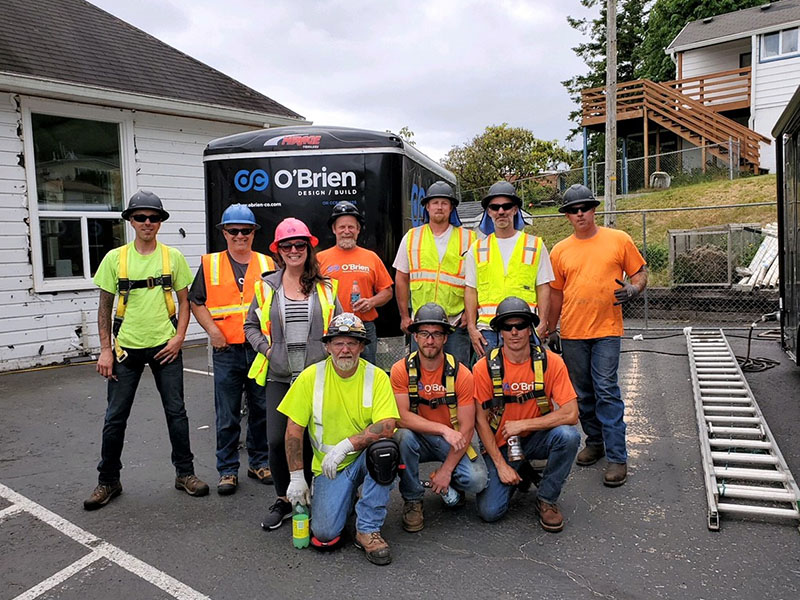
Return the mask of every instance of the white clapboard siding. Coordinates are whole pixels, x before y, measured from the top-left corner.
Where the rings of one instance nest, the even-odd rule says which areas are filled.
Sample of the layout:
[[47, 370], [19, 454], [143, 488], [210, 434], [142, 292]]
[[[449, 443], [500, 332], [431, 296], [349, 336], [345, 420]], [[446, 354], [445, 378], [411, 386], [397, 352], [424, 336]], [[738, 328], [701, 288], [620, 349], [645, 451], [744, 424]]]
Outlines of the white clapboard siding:
[[758, 64], [754, 83], [757, 89], [755, 105], [756, 110], [778, 106], [785, 107], [800, 83], [800, 57], [788, 58], [763, 62]]
[[739, 69], [739, 55], [751, 51], [751, 37], [743, 39], [692, 50], [688, 50], [683, 53], [681, 78], [688, 78], [707, 75], [711, 73]]

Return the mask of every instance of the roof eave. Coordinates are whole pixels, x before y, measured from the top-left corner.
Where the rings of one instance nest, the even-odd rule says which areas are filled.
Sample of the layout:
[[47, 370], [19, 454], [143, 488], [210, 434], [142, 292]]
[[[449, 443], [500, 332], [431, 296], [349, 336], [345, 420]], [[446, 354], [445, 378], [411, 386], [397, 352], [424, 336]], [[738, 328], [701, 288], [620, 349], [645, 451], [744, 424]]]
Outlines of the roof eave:
[[[744, 32], [703, 40], [687, 44], [676, 46], [671, 45], [666, 48], [667, 53], [672, 52], [680, 52], [718, 44], [772, 32], [781, 31], [779, 30], [800, 26], [800, 20], [796, 20]], [[681, 35], [679, 34], [675, 39]]]
[[211, 104], [122, 91], [113, 89], [5, 72], [0, 72], [0, 90], [27, 95], [106, 106], [232, 123], [247, 125], [266, 126], [299, 125], [312, 123], [302, 117], [293, 117]]

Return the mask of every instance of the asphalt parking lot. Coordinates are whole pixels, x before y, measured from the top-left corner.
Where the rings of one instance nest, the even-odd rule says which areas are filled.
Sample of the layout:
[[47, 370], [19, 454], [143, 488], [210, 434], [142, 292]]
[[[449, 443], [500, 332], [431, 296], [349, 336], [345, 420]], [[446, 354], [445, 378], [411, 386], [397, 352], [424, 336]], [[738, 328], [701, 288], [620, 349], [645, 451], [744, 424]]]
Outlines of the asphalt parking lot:
[[[129, 423], [123, 457], [123, 495], [101, 510], [86, 513], [81, 503], [95, 485], [105, 398], [105, 383], [92, 364], [0, 375], [0, 599], [23, 598], [254, 598], [364, 597], [439, 598], [745, 598], [800, 599], [800, 534], [795, 524], [723, 518], [720, 532], [707, 530], [705, 496], [684, 336], [655, 339], [660, 333], [645, 334], [644, 341], [625, 340], [620, 375], [627, 406], [630, 461], [629, 481], [619, 489], [606, 488], [601, 484], [603, 462], [588, 468], [574, 467], [560, 500], [567, 527], [559, 534], [544, 533], [533, 514], [535, 493], [516, 495], [510, 513], [500, 522], [486, 525], [477, 518], [472, 497], [462, 510], [447, 511], [438, 497], [425, 497], [425, 530], [411, 535], [400, 526], [401, 497], [395, 490], [383, 534], [392, 547], [393, 563], [387, 567], [373, 567], [351, 543], [327, 554], [292, 548], [290, 526], [266, 534], [258, 524], [274, 498], [274, 489], [242, 476], [237, 494], [222, 498], [215, 493], [214, 418], [211, 379], [199, 373], [185, 372], [186, 398], [197, 474], [213, 486], [210, 496], [195, 499], [175, 490], [165, 421], [152, 379], [146, 371]], [[752, 354], [780, 360], [779, 366], [747, 377], [790, 468], [800, 476], [800, 368], [793, 366], [774, 341], [754, 340]], [[205, 370], [205, 347], [185, 350], [185, 368]], [[736, 352], [744, 354], [746, 340], [729, 338]]]

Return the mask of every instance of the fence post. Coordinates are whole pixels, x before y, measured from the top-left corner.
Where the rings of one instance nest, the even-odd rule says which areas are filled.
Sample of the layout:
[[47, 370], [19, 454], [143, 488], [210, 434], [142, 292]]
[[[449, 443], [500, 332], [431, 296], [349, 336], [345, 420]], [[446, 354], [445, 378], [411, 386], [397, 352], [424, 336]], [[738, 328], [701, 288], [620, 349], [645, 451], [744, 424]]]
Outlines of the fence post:
[[596, 176], [596, 169], [597, 163], [592, 163], [592, 191], [595, 197], [598, 195]]
[[[642, 210], [642, 251], [645, 262], [647, 262], [647, 227], [646, 222], [647, 212]], [[648, 330], [648, 294], [647, 287], [645, 287], [644, 294], [644, 329]]]
[[728, 145], [729, 167], [729, 179], [732, 180], [734, 179], [733, 154], [732, 153], [733, 148], [733, 144], [732, 137], [729, 136]]

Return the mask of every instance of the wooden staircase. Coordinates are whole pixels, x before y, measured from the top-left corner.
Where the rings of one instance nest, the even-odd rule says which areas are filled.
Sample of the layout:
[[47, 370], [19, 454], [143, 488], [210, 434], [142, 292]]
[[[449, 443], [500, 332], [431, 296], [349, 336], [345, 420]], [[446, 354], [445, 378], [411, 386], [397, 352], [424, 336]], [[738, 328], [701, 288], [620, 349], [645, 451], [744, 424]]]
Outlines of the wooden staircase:
[[[664, 84], [646, 80], [636, 80], [619, 84], [617, 94], [617, 121], [642, 117], [644, 121], [644, 133], [648, 131], [647, 123], [650, 121], [698, 147], [705, 147], [709, 153], [726, 162], [730, 161], [729, 152], [733, 151], [736, 163], [740, 169], [758, 172], [760, 167], [759, 142], [769, 144], [772, 140], [716, 112], [726, 106], [712, 93], [697, 94], [697, 78], [693, 78], [690, 86], [685, 79]], [[583, 118], [582, 125], [588, 127], [604, 125], [606, 116], [605, 88], [593, 88], [582, 91]], [[737, 92], [734, 86], [738, 81], [730, 78], [718, 78], [722, 83], [719, 89], [725, 89], [725, 98], [733, 100], [740, 106], [749, 102], [749, 68], [728, 73], [738, 74], [747, 70], [747, 87]], [[682, 87], [687, 93], [681, 93]]]

